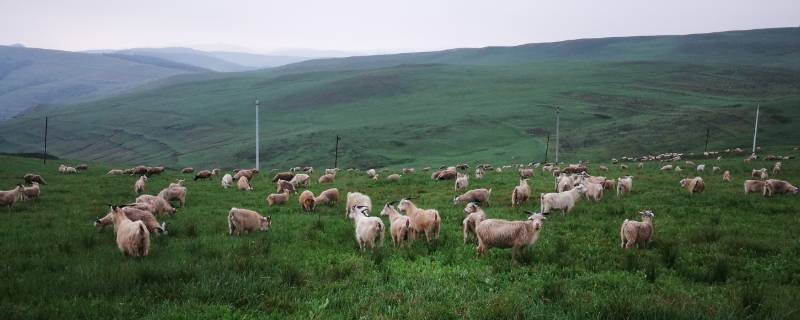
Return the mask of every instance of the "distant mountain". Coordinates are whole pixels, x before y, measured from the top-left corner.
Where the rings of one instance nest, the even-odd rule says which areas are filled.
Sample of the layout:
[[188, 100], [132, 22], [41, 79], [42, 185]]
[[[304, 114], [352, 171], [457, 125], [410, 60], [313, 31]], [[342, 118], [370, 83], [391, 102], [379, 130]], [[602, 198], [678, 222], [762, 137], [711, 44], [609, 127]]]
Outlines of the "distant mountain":
[[120, 57], [112, 55], [97, 55], [82, 53], [11, 46], [0, 46], [0, 120], [7, 119], [39, 105], [72, 103], [104, 97], [120, 93], [153, 81], [180, 74], [206, 72], [207, 70], [160, 59], [137, 56]]
[[207, 53], [221, 59], [246, 67], [256, 69], [280, 66], [293, 63], [309, 60], [310, 58], [298, 56], [280, 55], [267, 55], [236, 52], [213, 51]]
[[165, 48], [136, 48], [120, 50], [99, 50], [85, 51], [89, 53], [128, 55], [149, 56], [219, 72], [233, 72], [253, 70], [257, 69], [274, 67], [308, 60], [309, 58], [295, 56], [281, 55], [266, 55], [237, 52], [215, 51], [205, 51], [181, 47], [169, 47]]

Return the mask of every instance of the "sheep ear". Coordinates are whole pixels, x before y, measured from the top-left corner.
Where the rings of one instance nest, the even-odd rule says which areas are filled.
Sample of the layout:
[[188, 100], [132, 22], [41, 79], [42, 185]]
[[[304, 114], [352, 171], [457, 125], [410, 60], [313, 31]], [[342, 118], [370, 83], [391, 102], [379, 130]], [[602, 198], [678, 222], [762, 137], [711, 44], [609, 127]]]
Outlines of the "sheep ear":
[[266, 219], [269, 223], [271, 220], [271, 216], [267, 216]]

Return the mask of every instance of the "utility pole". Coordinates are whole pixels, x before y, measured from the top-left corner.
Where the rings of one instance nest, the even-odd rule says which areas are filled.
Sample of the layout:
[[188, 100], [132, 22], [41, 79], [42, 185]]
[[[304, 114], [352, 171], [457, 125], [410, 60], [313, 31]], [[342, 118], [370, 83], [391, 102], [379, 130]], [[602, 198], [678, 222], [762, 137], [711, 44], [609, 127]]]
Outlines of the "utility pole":
[[48, 124], [48, 118], [46, 115], [45, 120], [44, 140], [44, 151], [42, 156], [43, 164], [46, 164], [47, 152], [47, 144]]
[[706, 137], [704, 152], [704, 153], [707, 152], [708, 144], [710, 133], [710, 129], [707, 128]]
[[560, 112], [560, 107], [556, 105], [556, 119], [555, 148], [555, 163], [558, 164], [559, 162], [559, 132]]
[[336, 137], [335, 154], [334, 169], [337, 169], [338, 167], [338, 147], [340, 139], [340, 137], [338, 134]]
[[260, 170], [260, 157], [259, 144], [260, 146], [259, 139], [259, 109], [260, 103], [257, 97], [256, 96], [255, 105], [256, 116], [255, 137], [255, 148], [256, 170]]
[[753, 139], [752, 152], [754, 155], [756, 152], [757, 130], [758, 130], [758, 121], [760, 108], [760, 104], [756, 106], [758, 107], [757, 108], [755, 120], [754, 133]]
[[549, 147], [550, 139], [550, 134], [548, 134], [547, 139], [545, 152], [545, 156], [544, 163], [547, 163]]

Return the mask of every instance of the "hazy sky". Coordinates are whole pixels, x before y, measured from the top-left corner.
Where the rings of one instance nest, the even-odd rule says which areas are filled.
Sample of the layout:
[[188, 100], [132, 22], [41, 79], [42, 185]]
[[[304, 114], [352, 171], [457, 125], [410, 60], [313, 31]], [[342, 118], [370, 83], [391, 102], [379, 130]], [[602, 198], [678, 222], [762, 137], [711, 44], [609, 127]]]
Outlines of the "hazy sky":
[[683, 0], [657, 1], [640, 0], [606, 1], [504, 1], [500, 0], [470, 1], [403, 0], [327, 1], [253, 1], [237, 0], [215, 1], [189, 0], [0, 0], [0, 44], [22, 43], [26, 46], [70, 50], [141, 47], [190, 46], [208, 49], [231, 49], [263, 52], [285, 48], [308, 48], [362, 52], [387, 52], [433, 50], [460, 47], [479, 47], [491, 45], [507, 45], [595, 37], [693, 33], [800, 25], [800, 0], [723, 1]]

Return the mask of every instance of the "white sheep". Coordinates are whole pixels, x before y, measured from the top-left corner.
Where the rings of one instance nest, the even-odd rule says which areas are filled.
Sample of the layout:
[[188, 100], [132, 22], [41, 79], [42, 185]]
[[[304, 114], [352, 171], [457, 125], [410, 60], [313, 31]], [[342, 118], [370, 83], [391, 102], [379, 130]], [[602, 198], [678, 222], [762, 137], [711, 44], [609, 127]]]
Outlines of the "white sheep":
[[428, 243], [435, 239], [439, 239], [439, 234], [441, 219], [438, 211], [434, 209], [420, 209], [412, 202], [408, 199], [402, 199], [398, 206], [398, 210], [408, 216], [411, 222], [412, 238], [416, 238], [417, 235], [424, 233]]
[[585, 196], [587, 200], [598, 201], [602, 200], [604, 188], [602, 183], [595, 183], [588, 181], [582, 183], [586, 189]]
[[488, 205], [491, 194], [492, 189], [487, 189], [482, 188], [470, 190], [461, 195], [454, 198], [453, 203], [455, 205], [472, 202], [476, 202]]
[[226, 189], [232, 186], [233, 181], [233, 177], [230, 174], [226, 173], [221, 179], [221, 186], [225, 189]]
[[289, 191], [285, 191], [282, 193], [277, 193], [269, 194], [266, 198], [266, 200], [268, 204], [268, 206], [279, 205], [283, 205], [288, 203], [289, 197]]
[[[400, 181], [401, 177], [399, 174], [392, 174], [386, 177], [386, 179], [387, 181], [392, 182], [396, 182]], [[378, 177], [378, 175], [374, 176], [377, 177]]]
[[665, 165], [660, 168], [660, 171], [669, 171], [673, 170], [673, 166], [671, 165]]
[[32, 182], [30, 187], [24, 187], [22, 193], [22, 198], [25, 200], [36, 200], [39, 198], [40, 194], [40, 190], [39, 183], [37, 182]]
[[397, 247], [401, 247], [404, 243], [409, 244], [411, 229], [410, 222], [410, 218], [399, 213], [399, 211], [390, 204], [386, 203], [380, 214], [382, 216], [388, 216], [390, 223], [390, 232], [394, 246]]
[[348, 216], [352, 219], [355, 227], [355, 237], [361, 251], [363, 252], [367, 247], [371, 248], [375, 247], [376, 241], [378, 246], [382, 246], [384, 238], [384, 232], [385, 228], [381, 219], [377, 217], [370, 217], [368, 214], [368, 208], [365, 206], [354, 206], [349, 209]]
[[324, 204], [331, 205], [338, 202], [339, 194], [338, 189], [334, 188], [330, 188], [325, 190], [318, 195], [314, 200], [315, 206]]
[[528, 183], [528, 179], [521, 177], [519, 181], [519, 185], [515, 187], [512, 193], [511, 197], [512, 207], [520, 206], [528, 200], [530, 195], [530, 189]]
[[459, 172], [455, 181], [455, 183], [454, 190], [459, 191], [467, 188], [469, 184], [469, 177], [467, 174], [463, 174]]
[[768, 179], [770, 180], [766, 180], [763, 192], [764, 197], [772, 196], [774, 194], [784, 194], [789, 193], [794, 194], [798, 194], [800, 191], [798, 188], [785, 181], [773, 179]]
[[349, 214], [350, 209], [354, 206], [362, 206], [366, 207], [370, 212], [372, 209], [372, 205], [370, 197], [364, 194], [357, 192], [348, 192], [346, 201], [345, 214], [346, 218]]
[[465, 206], [464, 211], [465, 217], [462, 222], [463, 230], [463, 240], [464, 244], [467, 244], [469, 238], [469, 234], [472, 234], [477, 240], [476, 229], [477, 225], [482, 221], [486, 220], [485, 212], [481, 209], [477, 203], [471, 202]]
[[625, 176], [617, 179], [616, 194], [619, 198], [619, 196], [623, 196], [627, 193], [630, 193], [632, 189], [632, 180], [633, 176]]
[[548, 213], [552, 210], [562, 210], [562, 214], [569, 213], [575, 205], [577, 201], [586, 191], [586, 187], [582, 185], [578, 185], [578, 186], [568, 191], [557, 193], [544, 193], [540, 194], [541, 213], [544, 214]]
[[259, 230], [262, 231], [268, 231], [271, 226], [271, 216], [264, 217], [255, 211], [237, 208], [234, 207], [230, 209], [228, 216], [229, 234], [232, 235], [235, 233], [239, 235], [243, 232], [251, 232]]
[[105, 174], [109, 176], [112, 175], [120, 175], [124, 174], [124, 171], [120, 169], [111, 169]]
[[17, 185], [17, 187], [11, 190], [5, 191], [0, 191], [0, 205], [7, 206], [9, 213], [12, 206], [18, 201], [22, 200], [24, 192], [24, 187], [21, 185]]
[[696, 177], [694, 178], [688, 178], [680, 180], [680, 186], [688, 190], [690, 194], [699, 193], [703, 192], [705, 188], [704, 180], [700, 177]]
[[179, 185], [170, 185], [169, 187], [164, 189], [159, 192], [158, 196], [167, 201], [178, 200], [181, 208], [185, 207], [186, 202], [187, 188]]
[[478, 245], [476, 248], [476, 254], [479, 258], [490, 248], [494, 247], [499, 248], [512, 248], [512, 261], [515, 261], [520, 249], [523, 249], [533, 244], [538, 240], [540, 232], [546, 219], [542, 214], [529, 212], [529, 215], [526, 221], [512, 221], [497, 219], [488, 219], [479, 223], [476, 228], [476, 233], [478, 240]]
[[310, 176], [306, 174], [296, 174], [290, 181], [291, 184], [296, 188], [301, 185], [307, 188], [310, 186]]
[[319, 177], [318, 182], [319, 183], [321, 184], [326, 183], [333, 183], [335, 180], [335, 175], [333, 174], [327, 173]]
[[[124, 205], [121, 209], [128, 219], [132, 221], [143, 221], [151, 235], [152, 234], [167, 235], [166, 224], [164, 223], [159, 224], [156, 218], [151, 212]], [[95, 220], [94, 224], [97, 229], [101, 230], [106, 226], [113, 224], [113, 219], [114, 211], [110, 210], [104, 218], [99, 218]]]
[[369, 178], [373, 178], [377, 173], [375, 169], [370, 169], [366, 171], [366, 173]]
[[722, 181], [725, 182], [731, 182], [731, 174], [729, 170], [726, 170], [722, 175]]
[[116, 242], [119, 249], [125, 256], [142, 257], [149, 255], [150, 243], [150, 233], [145, 223], [141, 221], [133, 221], [128, 218], [120, 207], [113, 206], [111, 209], [113, 212], [113, 218], [114, 230], [116, 234]]
[[244, 191], [248, 191], [252, 190], [252, 188], [247, 177], [248, 176], [240, 176], [237, 182], [237, 186], [238, 190]]
[[705, 164], [699, 164], [698, 166], [697, 164], [696, 171], [699, 173], [705, 173]]
[[478, 180], [482, 179], [485, 173], [483, 167], [477, 167], [475, 170], [474, 176], [476, 177], [474, 178]]
[[162, 198], [157, 196], [147, 195], [141, 195], [135, 199], [135, 203], [144, 203], [148, 204], [152, 206], [151, 212], [155, 214], [164, 214], [162, 213], [175, 214], [176, 210], [170, 203]]
[[650, 210], [640, 212], [642, 219], [642, 221], [629, 220], [627, 219], [623, 222], [620, 230], [621, 246], [623, 249], [627, 250], [637, 243], [649, 243], [654, 232], [654, 227], [652, 223], [652, 219], [655, 215]]
[[147, 176], [143, 175], [139, 177], [139, 178], [135, 183], [133, 188], [135, 193], [137, 194], [141, 194], [145, 192], [145, 184], [148, 179]]
[[756, 193], [763, 194], [764, 188], [766, 182], [761, 180], [745, 180], [743, 184], [744, 193], [747, 194], [752, 193]]
[[315, 207], [315, 197], [313, 193], [309, 190], [304, 190], [300, 195], [298, 199], [301, 208], [306, 212], [310, 212], [314, 211]]

